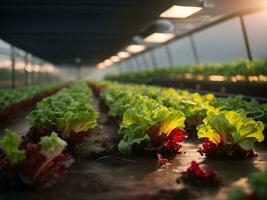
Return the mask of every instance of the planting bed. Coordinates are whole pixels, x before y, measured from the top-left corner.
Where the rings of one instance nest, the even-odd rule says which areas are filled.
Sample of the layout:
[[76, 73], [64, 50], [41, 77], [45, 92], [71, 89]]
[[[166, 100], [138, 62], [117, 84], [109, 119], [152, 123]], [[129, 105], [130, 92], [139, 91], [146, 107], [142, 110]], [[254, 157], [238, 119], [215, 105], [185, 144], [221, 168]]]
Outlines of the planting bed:
[[[81, 145], [70, 151], [75, 160], [74, 164], [67, 171], [52, 187], [44, 189], [13, 189], [1, 191], [0, 195], [0, 199], [41, 199], [100, 199], [187, 199], [226, 199], [229, 187], [236, 183], [246, 188], [244, 179], [249, 173], [267, 169], [267, 147], [266, 142], [256, 146], [258, 157], [252, 160], [216, 160], [206, 159], [197, 152], [199, 143], [193, 139], [186, 140], [181, 149], [181, 153], [169, 159], [170, 164], [159, 165], [157, 157], [151, 154], [137, 155], [123, 155], [117, 151], [117, 145], [119, 141], [118, 134], [119, 120], [112, 118], [107, 115], [108, 109], [100, 99], [95, 94], [94, 99], [94, 107], [100, 114], [97, 127], [90, 131], [90, 136]], [[177, 178], [181, 178], [181, 173], [187, 169], [193, 159], [198, 162], [203, 166], [214, 170], [223, 181], [224, 186], [217, 188], [209, 188], [194, 186], [190, 186], [181, 182], [177, 183]], [[14, 115], [13, 120], [1, 125], [0, 130], [2, 134], [3, 128], [10, 128], [23, 135], [29, 131], [29, 127], [24, 119], [29, 113], [32, 107], [28, 107], [19, 112]]]

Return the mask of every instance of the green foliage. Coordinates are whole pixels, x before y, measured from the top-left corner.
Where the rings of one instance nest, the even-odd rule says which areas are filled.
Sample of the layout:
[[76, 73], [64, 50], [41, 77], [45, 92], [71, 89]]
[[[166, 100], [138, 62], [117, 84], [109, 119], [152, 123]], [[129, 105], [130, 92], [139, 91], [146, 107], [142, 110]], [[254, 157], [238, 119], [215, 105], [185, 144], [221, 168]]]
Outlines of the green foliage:
[[96, 125], [96, 119], [98, 115], [94, 109], [92, 103], [92, 92], [84, 82], [79, 82], [71, 87], [63, 90], [59, 92], [55, 95], [48, 97], [39, 102], [35, 110], [33, 110], [27, 118], [31, 125], [37, 127], [56, 127], [61, 129], [64, 133], [67, 138], [71, 131], [78, 132], [82, 132], [95, 127]]
[[254, 173], [249, 176], [248, 181], [251, 186], [251, 187], [255, 188], [256, 193], [257, 197], [257, 199], [263, 200], [267, 199], [267, 173], [266, 171], [264, 172]]
[[58, 86], [60, 84], [54, 84], [48, 83], [50, 84], [45, 83], [47, 84], [42, 84], [38, 85], [21, 87], [14, 89], [0, 89], [0, 112], [2, 111], [9, 106], [16, 103], [19, 103], [25, 100], [33, 98], [34, 96], [42, 94], [42, 93]]
[[122, 139], [119, 144], [119, 150], [123, 153], [130, 153], [134, 145], [146, 144], [150, 141], [150, 137], [148, 133], [148, 130], [154, 127], [157, 127], [157, 131], [155, 136], [159, 136], [163, 134], [168, 135], [172, 130], [176, 128], [183, 129], [184, 125], [185, 117], [182, 111], [164, 106], [162, 102], [157, 100], [149, 97], [153, 96], [153, 92], [159, 92], [156, 88], [144, 86], [132, 85], [124, 85], [114, 84], [109, 86], [101, 92], [101, 96], [109, 107], [111, 116], [117, 116], [122, 117], [122, 121], [120, 125], [119, 133], [122, 135]]
[[234, 144], [238, 145], [243, 149], [247, 151], [252, 150], [256, 141], [261, 142], [264, 140], [264, 136], [262, 132], [263, 132], [264, 126], [262, 122], [253, 120], [252, 118], [247, 118], [244, 113], [238, 113], [234, 111], [221, 111], [217, 113], [209, 112], [204, 120], [203, 119], [204, 124], [197, 126], [198, 134], [199, 139], [203, 138], [207, 138], [211, 141], [217, 144], [221, 142], [225, 144]]
[[228, 200], [246, 200], [247, 198], [245, 192], [240, 188], [235, 188], [231, 190], [230, 191], [228, 195]]
[[143, 102], [134, 106], [133, 105], [128, 109], [127, 109], [123, 115], [123, 119], [121, 123], [119, 132], [123, 137], [119, 144], [119, 150], [123, 153], [130, 153], [131, 149], [134, 144], [139, 144], [142, 142], [149, 142], [148, 130], [156, 126], [158, 127], [157, 135], [159, 136], [163, 134], [168, 135], [172, 130], [176, 128], [183, 129], [184, 127], [184, 122], [185, 118], [184, 114], [180, 111], [174, 110], [169, 109], [153, 100], [143, 96]]
[[4, 137], [1, 139], [0, 140], [0, 148], [7, 156], [9, 160], [13, 165], [22, 161], [26, 158], [25, 152], [24, 150], [20, 150], [19, 147], [21, 143], [21, 138], [15, 133], [7, 129], [6, 128]]
[[232, 76], [240, 75], [246, 77], [250, 75], [254, 76], [258, 76], [262, 75], [266, 76], [267, 74], [266, 62], [261, 61], [257, 60], [252, 61], [246, 60], [239, 60], [235, 62], [229, 62], [225, 64], [218, 64], [198, 65], [176, 66], [171, 67], [167, 69], [165, 68], [152, 70], [148, 71], [134, 72], [130, 72], [118, 75], [107, 76], [106, 79], [108, 80], [124, 82], [131, 83], [129, 82], [136, 83], [148, 83], [154, 80], [161, 79], [167, 79], [186, 78], [186, 74], [190, 74], [194, 80], [200, 75], [203, 76], [204, 80], [208, 80], [209, 75], [220, 75], [224, 76], [228, 81]]
[[59, 138], [55, 132], [52, 132], [50, 136], [48, 136], [42, 137], [40, 142], [39, 143], [41, 147], [41, 153], [46, 156], [47, 159], [53, 158], [60, 154], [64, 149], [67, 145], [67, 143], [63, 140]]
[[265, 125], [267, 122], [267, 109], [265, 109], [265, 107], [266, 105], [258, 103], [256, 100], [246, 101], [242, 95], [237, 95], [239, 96], [224, 98], [216, 98], [211, 101], [210, 104], [211, 105], [215, 107], [217, 107], [221, 110], [231, 110], [242, 113], [243, 112], [249, 117], [253, 118], [255, 120], [262, 121]]

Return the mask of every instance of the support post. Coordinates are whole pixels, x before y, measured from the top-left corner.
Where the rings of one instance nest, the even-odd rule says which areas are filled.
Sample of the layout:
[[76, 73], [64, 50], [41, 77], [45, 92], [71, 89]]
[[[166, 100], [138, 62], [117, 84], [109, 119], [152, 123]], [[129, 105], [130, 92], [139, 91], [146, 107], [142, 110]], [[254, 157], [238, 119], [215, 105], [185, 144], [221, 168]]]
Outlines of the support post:
[[195, 61], [196, 65], [197, 64], [201, 63], [199, 62], [199, 58], [195, 43], [195, 42], [191, 34], [187, 37], [189, 37], [192, 49]]
[[171, 68], [175, 67], [174, 66], [174, 63], [172, 57], [170, 48], [168, 44], [166, 44], [165, 47], [168, 59], [170, 67]]
[[132, 58], [127, 61], [130, 62], [131, 69], [130, 72], [134, 72], [135, 71], [135, 67], [132, 61]]
[[15, 69], [16, 71], [15, 66], [15, 51], [14, 47], [11, 47], [11, 65], [12, 69], [11, 80], [11, 87], [14, 89], [16, 86], [15, 82], [16, 82], [15, 72], [16, 73]]
[[137, 65], [137, 67], [138, 71], [142, 71], [142, 69], [141, 64], [136, 56], [134, 58]]
[[146, 63], [145, 55], [143, 53], [142, 57], [144, 65], [145, 71], [148, 67], [147, 62]]
[[153, 66], [154, 69], [157, 69], [157, 65], [155, 57], [153, 53], [154, 52], [149, 52], [149, 54], [150, 54]]
[[31, 83], [32, 85], [36, 82], [34, 82], [35, 76], [35, 60], [36, 59], [32, 58], [32, 63], [31, 76]]
[[122, 70], [123, 66], [122, 68], [122, 64], [123, 63], [119, 62], [117, 64], [119, 71], [120, 74], [123, 73], [123, 68]]
[[28, 70], [27, 72], [28, 64], [28, 53], [26, 53], [24, 59], [25, 64], [24, 69], [24, 75], [25, 73], [24, 81], [24, 85], [27, 86], [28, 84]]
[[246, 50], [249, 61], [250, 60], [254, 59], [252, 57], [252, 56], [249, 42], [247, 32], [244, 21], [243, 16], [244, 15], [240, 15], [240, 21], [243, 35], [245, 43]]

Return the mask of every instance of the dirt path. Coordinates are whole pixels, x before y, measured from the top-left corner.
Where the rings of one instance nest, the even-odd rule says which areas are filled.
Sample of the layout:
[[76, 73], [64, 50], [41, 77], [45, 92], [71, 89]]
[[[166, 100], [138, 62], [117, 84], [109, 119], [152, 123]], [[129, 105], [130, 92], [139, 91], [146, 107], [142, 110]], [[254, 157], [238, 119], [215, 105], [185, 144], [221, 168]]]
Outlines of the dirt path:
[[[251, 172], [267, 169], [267, 151], [266, 144], [257, 147], [259, 154], [258, 158], [252, 161], [240, 161], [206, 160], [197, 153], [198, 145], [194, 143], [190, 142], [185, 143], [182, 149], [183, 153], [173, 158], [172, 161], [173, 165], [160, 167], [157, 164], [157, 159], [152, 156], [123, 156], [118, 153], [116, 145], [118, 141], [118, 124], [117, 120], [109, 118], [106, 111], [98, 98], [95, 98], [95, 107], [101, 113], [98, 122], [98, 127], [91, 131], [91, 135], [73, 154], [76, 161], [67, 173], [59, 179], [59, 181], [50, 188], [42, 190], [20, 191], [6, 191], [0, 194], [0, 199], [16, 199], [19, 195], [21, 199], [47, 199], [51, 200], [66, 199], [90, 199], [103, 200], [116, 199], [120, 200], [131, 199], [135, 200], [140, 199], [144, 200], [171, 199], [225, 199], [229, 185], [241, 179]], [[176, 179], [180, 176], [180, 173], [188, 167], [192, 160], [200, 161], [206, 166], [215, 170], [223, 179], [225, 186], [217, 190], [195, 188], [176, 183]], [[26, 127], [22, 119], [15, 126]]]

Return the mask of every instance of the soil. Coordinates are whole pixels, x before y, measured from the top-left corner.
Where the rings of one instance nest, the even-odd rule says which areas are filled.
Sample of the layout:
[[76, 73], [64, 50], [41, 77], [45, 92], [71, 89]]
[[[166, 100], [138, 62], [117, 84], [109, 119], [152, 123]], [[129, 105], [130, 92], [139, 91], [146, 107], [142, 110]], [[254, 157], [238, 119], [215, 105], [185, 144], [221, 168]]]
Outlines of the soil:
[[[109, 117], [106, 109], [96, 96], [95, 101], [95, 108], [100, 112], [100, 116], [98, 120], [98, 127], [91, 131], [91, 136], [80, 146], [72, 152], [75, 162], [73, 165], [52, 187], [44, 189], [20, 190], [12, 190], [2, 191], [0, 195], [0, 199], [35, 199], [47, 199], [51, 200], [66, 199], [77, 199], [81, 200], [86, 199], [107, 200], [114, 199], [133, 200], [137, 199], [148, 200], [193, 199], [226, 199], [229, 187], [234, 184], [238, 184], [245, 187], [244, 179], [249, 173], [261, 170], [267, 170], [267, 147], [266, 143], [256, 147], [259, 156], [253, 160], [210, 160], [206, 159], [197, 153], [198, 143], [191, 140], [183, 144], [182, 153], [177, 155], [170, 160], [173, 164], [161, 166], [158, 165], [156, 156], [140, 155], [123, 156], [117, 150], [117, 144], [119, 140], [118, 131], [118, 120]], [[215, 170], [219, 176], [223, 179], [224, 186], [220, 188], [199, 188], [192, 186], [185, 185], [176, 181], [180, 177], [182, 172], [189, 166], [192, 160], [199, 162], [206, 168]], [[28, 108], [19, 112], [8, 123], [1, 125], [0, 131], [7, 127], [22, 134], [26, 134], [29, 129], [24, 117], [29, 113], [32, 108]]]

